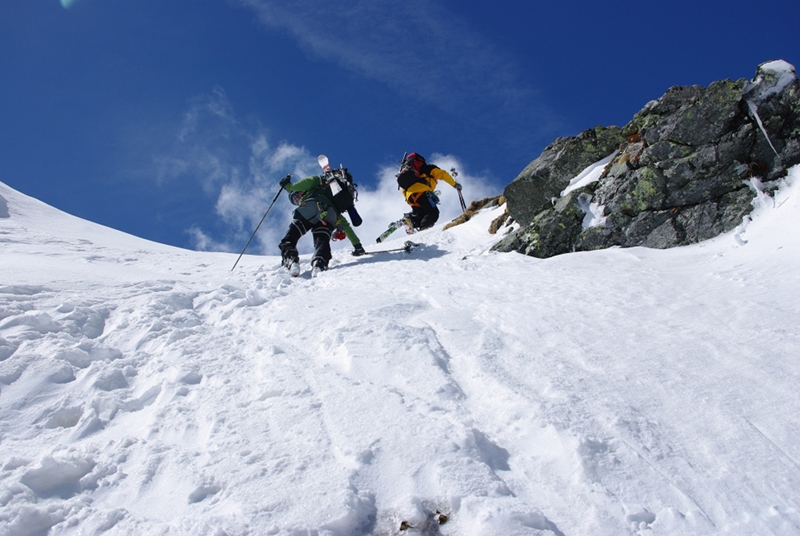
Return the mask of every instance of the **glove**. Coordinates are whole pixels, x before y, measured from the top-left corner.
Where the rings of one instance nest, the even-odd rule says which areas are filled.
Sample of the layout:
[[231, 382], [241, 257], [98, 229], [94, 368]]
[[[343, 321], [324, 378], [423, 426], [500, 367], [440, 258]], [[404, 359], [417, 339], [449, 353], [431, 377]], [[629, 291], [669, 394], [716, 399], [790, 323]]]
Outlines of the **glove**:
[[456, 182], [455, 187], [458, 191], [461, 191], [462, 189], [462, 185], [460, 183]]
[[285, 186], [291, 183], [291, 175], [287, 175], [281, 179], [279, 183], [282, 188], [283, 188], [287, 187]]
[[338, 228], [333, 231], [332, 236], [332, 240], [337, 241], [342, 240], [346, 238], [346, 234], [344, 230]]
[[363, 246], [359, 243], [354, 246], [354, 250], [352, 253], [353, 256], [359, 256], [367, 254]]

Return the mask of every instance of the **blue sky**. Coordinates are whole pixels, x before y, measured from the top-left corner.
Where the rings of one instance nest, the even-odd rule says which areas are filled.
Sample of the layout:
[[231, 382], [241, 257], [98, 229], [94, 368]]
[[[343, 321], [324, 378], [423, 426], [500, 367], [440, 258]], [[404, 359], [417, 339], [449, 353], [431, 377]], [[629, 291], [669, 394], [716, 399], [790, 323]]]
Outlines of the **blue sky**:
[[[596, 125], [623, 125], [647, 103], [674, 85], [707, 84], [723, 78], [751, 78], [760, 62], [781, 58], [797, 66], [799, 6], [791, 0], [738, 1], [606, 2], [573, 1], [540, 3], [464, 0], [355, 0], [336, 2], [316, 0], [5, 0], [0, 7], [0, 181], [77, 216], [156, 241], [189, 248], [240, 251], [274, 195], [281, 175], [314, 173], [316, 155], [323, 153], [349, 168], [366, 194], [358, 209], [386, 223], [403, 211], [402, 199], [384, 207], [385, 196], [368, 195], [385, 184], [404, 151], [417, 151], [458, 166], [467, 200], [500, 191], [556, 137], [573, 135]], [[251, 251], [276, 254], [274, 241], [285, 229], [290, 207], [281, 199]], [[449, 209], [458, 204], [454, 196], [442, 198]]]

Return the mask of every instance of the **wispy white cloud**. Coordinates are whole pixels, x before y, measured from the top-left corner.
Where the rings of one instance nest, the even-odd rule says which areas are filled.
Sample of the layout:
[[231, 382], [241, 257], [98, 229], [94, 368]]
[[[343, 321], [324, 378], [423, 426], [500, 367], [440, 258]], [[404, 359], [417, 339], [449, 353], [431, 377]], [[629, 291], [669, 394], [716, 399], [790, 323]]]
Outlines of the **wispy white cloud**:
[[265, 26], [287, 32], [304, 48], [320, 58], [334, 62], [347, 69], [384, 84], [399, 93], [436, 106], [446, 111], [484, 123], [488, 121], [495, 125], [523, 119], [547, 129], [554, 121], [545, 107], [540, 105], [534, 88], [525, 85], [520, 77], [521, 67], [505, 52], [470, 26], [460, 17], [433, 0], [355, 0], [347, 2], [329, 2], [322, 0], [234, 0], [240, 4], [254, 10]]
[[[317, 168], [316, 159], [302, 147], [283, 142], [271, 144], [267, 130], [260, 125], [240, 121], [222, 88], [216, 88], [210, 93], [201, 95], [191, 100], [171, 145], [158, 153], [154, 158], [156, 178], [160, 184], [181, 180], [189, 188], [201, 188], [206, 195], [216, 199], [215, 210], [218, 220], [214, 225], [215, 229], [203, 229], [197, 226], [187, 229], [192, 247], [202, 250], [236, 251], [245, 242], [278, 190], [278, 179], [288, 173], [304, 176]], [[275, 251], [275, 245], [284, 231], [277, 222], [289, 218], [289, 207], [277, 202], [268, 220], [255, 239], [251, 251]]]
[[225, 92], [221, 87], [217, 86], [213, 90], [211, 94], [203, 94], [194, 98], [190, 103], [190, 107], [184, 114], [184, 118], [181, 130], [178, 136], [179, 140], [183, 141], [202, 127], [201, 122], [214, 122], [217, 129], [216, 135], [222, 138], [227, 138], [231, 136], [231, 131], [236, 129], [237, 123], [233, 115], [232, 107]]
[[217, 241], [211, 236], [197, 226], [191, 228], [187, 231], [191, 238], [192, 243], [195, 249], [201, 251], [231, 251], [228, 243]]

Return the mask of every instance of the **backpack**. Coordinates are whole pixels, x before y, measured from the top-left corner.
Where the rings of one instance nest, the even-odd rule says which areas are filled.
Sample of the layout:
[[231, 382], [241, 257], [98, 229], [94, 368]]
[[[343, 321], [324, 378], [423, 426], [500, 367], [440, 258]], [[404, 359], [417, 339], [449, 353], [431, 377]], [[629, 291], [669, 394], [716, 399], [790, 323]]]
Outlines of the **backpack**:
[[330, 169], [325, 172], [322, 178], [322, 183], [329, 188], [334, 207], [340, 214], [345, 212], [352, 208], [358, 196], [356, 186], [352, 176], [346, 168], [340, 168], [336, 169]]
[[397, 182], [399, 187], [405, 190], [416, 183], [430, 184], [426, 179], [421, 176], [425, 168], [429, 168], [423, 156], [413, 152], [404, 156], [404, 158], [397, 176]]

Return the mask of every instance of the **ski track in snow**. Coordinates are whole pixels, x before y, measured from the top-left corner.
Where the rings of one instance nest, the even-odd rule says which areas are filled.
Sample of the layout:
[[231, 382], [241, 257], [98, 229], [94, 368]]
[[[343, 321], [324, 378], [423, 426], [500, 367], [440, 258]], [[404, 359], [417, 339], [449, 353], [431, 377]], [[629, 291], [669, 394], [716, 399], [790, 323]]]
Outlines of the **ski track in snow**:
[[[800, 403], [795, 392], [800, 378], [798, 321], [797, 226], [777, 240], [768, 218], [797, 212], [800, 202], [793, 186], [774, 209], [736, 233], [754, 245], [738, 246], [733, 233], [696, 246], [667, 251], [622, 249], [567, 255], [543, 261], [514, 254], [486, 253], [494, 238], [482, 234], [496, 214], [490, 210], [458, 229], [420, 233], [418, 250], [356, 259], [337, 251], [329, 271], [316, 278], [283, 274], [276, 257], [245, 256], [236, 272], [229, 272], [235, 255], [188, 252], [135, 239], [59, 213], [2, 186], [7, 215], [0, 214], [1, 282], [0, 290], [0, 536], [96, 534], [277, 535], [694, 534], [795, 534], [800, 532]], [[435, 523], [439, 512], [450, 517], [446, 524]]]

